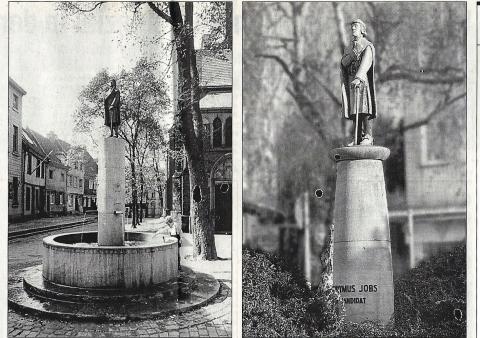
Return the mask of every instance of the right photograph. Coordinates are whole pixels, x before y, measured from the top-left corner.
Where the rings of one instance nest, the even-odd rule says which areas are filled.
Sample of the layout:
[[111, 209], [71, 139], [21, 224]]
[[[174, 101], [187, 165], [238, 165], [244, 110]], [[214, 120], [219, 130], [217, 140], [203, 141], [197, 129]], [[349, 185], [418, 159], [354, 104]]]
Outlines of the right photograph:
[[242, 333], [247, 337], [298, 336], [335, 337], [466, 337], [467, 333], [467, 175], [467, 51], [467, 2], [243, 2], [243, 178]]

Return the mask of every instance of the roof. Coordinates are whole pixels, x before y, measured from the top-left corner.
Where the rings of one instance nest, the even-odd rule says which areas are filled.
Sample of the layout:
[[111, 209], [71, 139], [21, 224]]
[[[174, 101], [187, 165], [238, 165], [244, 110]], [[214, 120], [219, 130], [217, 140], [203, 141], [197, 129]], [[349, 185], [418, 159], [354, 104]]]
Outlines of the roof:
[[217, 87], [232, 86], [232, 50], [224, 50], [218, 51], [201, 49], [196, 52], [200, 86], [203, 87]]
[[23, 95], [26, 95], [27, 93], [21, 86], [10, 77], [9, 78], [9, 84], [16, 89]]
[[47, 154], [51, 164], [53, 164], [58, 167], [67, 168], [62, 162], [56, 155], [57, 151], [58, 152], [54, 144], [50, 139], [31, 129], [28, 129], [29, 133], [35, 138], [35, 140], [41, 148], [46, 157]]
[[43, 159], [46, 155], [45, 152], [44, 152], [36, 139], [32, 134], [30, 130], [25, 128], [23, 129], [22, 142], [26, 145], [27, 145], [30, 151]]
[[202, 109], [217, 108], [232, 108], [232, 93], [230, 92], [228, 93], [207, 93], [204, 97], [200, 99], [200, 108]]
[[98, 165], [97, 163], [92, 157], [86, 149], [84, 152], [84, 177], [87, 178], [94, 178], [98, 173]]
[[56, 137], [46, 137], [39, 133], [31, 129], [28, 128], [23, 131], [27, 132], [26, 137], [26, 141], [33, 146], [44, 155], [42, 157], [48, 156], [50, 163], [58, 167], [67, 169], [70, 166], [64, 165], [57, 155], [60, 153], [65, 153], [72, 149], [77, 148], [81, 150], [83, 154], [79, 154], [83, 159], [85, 166], [85, 173], [94, 176], [98, 173], [98, 167], [96, 161], [91, 156], [86, 149], [77, 146], [73, 146], [66, 142]]

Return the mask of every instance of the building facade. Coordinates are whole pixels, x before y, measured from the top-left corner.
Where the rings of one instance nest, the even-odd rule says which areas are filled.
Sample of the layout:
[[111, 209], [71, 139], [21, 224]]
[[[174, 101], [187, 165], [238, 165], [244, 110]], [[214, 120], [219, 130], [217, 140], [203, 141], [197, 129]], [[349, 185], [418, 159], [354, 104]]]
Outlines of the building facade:
[[91, 156], [87, 151], [85, 151], [83, 160], [84, 168], [84, 184], [83, 207], [84, 212], [97, 210], [97, 193], [96, 195], [97, 187], [98, 164]]
[[[230, 233], [232, 229], [232, 81], [232, 59], [231, 50], [227, 49], [220, 52], [206, 49], [197, 50], [197, 66], [199, 74], [201, 96], [199, 104], [202, 115], [204, 138], [204, 152], [205, 168], [208, 175], [210, 203], [210, 213], [216, 232]], [[167, 180], [164, 191], [165, 201], [164, 207], [166, 215], [173, 211], [181, 214], [183, 230], [190, 231], [190, 207], [192, 195], [188, 165], [185, 158], [178, 154], [182, 152], [183, 147], [172, 128], [169, 135], [169, 140], [170, 153], [177, 155], [167, 157]]]
[[9, 76], [8, 99], [8, 180], [8, 211], [9, 219], [16, 219], [22, 216], [22, 189], [23, 185], [22, 168], [22, 137], [23, 133], [22, 122], [22, 109], [23, 97], [27, 92], [12, 79]]
[[56, 215], [65, 214], [67, 210], [66, 207], [66, 187], [68, 166], [64, 165], [60, 159], [55, 154], [55, 147], [51, 140], [37, 132], [33, 130], [29, 129], [29, 133], [39, 145], [42, 150], [46, 155], [45, 163], [46, 167], [45, 172], [45, 211], [49, 216]]
[[32, 217], [45, 215], [45, 163], [46, 155], [28, 129], [23, 129], [22, 146], [23, 170], [23, 215]]
[[73, 146], [66, 142], [60, 139], [55, 134], [51, 133], [46, 136], [52, 144], [54, 149], [52, 153], [56, 156], [67, 169], [65, 178], [66, 180], [66, 193], [65, 202], [66, 212], [70, 214], [75, 213], [83, 213], [84, 179], [84, 156], [85, 151], [84, 147], [77, 146]]
[[404, 240], [408, 249], [408, 261], [410, 267], [416, 266], [420, 261], [438, 252], [448, 250], [465, 241], [466, 237], [466, 208], [467, 202], [466, 183], [466, 102], [463, 98], [435, 115], [425, 124], [417, 128], [406, 131], [405, 136], [405, 157], [406, 195], [407, 209], [403, 214], [392, 212], [393, 222], [403, 216], [402, 229]]

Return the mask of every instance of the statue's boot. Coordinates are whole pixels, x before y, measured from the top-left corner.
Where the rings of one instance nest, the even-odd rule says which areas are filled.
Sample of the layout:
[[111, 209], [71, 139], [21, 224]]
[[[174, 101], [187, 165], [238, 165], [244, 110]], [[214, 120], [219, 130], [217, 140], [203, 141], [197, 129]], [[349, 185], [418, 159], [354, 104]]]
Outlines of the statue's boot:
[[371, 135], [367, 134], [365, 134], [365, 135], [360, 143], [360, 145], [373, 145], [373, 137]]

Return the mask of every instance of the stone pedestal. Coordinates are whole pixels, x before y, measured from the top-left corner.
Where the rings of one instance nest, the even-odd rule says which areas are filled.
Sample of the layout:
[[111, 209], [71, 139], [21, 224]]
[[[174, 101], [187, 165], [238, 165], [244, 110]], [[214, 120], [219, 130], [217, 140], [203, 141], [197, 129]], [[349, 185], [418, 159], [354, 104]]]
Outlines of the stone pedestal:
[[98, 169], [97, 203], [98, 211], [98, 246], [124, 246], [124, 222], [125, 198], [125, 171], [124, 142], [121, 138], [109, 137], [104, 139], [99, 152]]
[[355, 146], [333, 149], [330, 153], [331, 158], [335, 160], [337, 165], [336, 191], [335, 195], [333, 276], [335, 288], [340, 292], [345, 304], [346, 320], [358, 323], [367, 320], [373, 320], [385, 324], [390, 320], [394, 310], [394, 294], [390, 236], [386, 195], [382, 161], [388, 158], [390, 152], [387, 148], [372, 146]]

